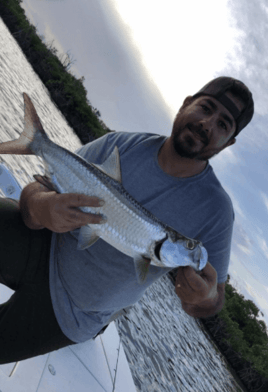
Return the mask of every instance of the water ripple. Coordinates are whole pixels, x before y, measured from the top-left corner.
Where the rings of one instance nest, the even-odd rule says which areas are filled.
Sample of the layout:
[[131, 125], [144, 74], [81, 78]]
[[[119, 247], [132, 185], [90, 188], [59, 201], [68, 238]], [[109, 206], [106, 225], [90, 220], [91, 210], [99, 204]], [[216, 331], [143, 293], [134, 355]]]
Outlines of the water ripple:
[[196, 320], [185, 313], [182, 309], [180, 300], [175, 293], [174, 286], [168, 277], [164, 276], [160, 280], [149, 287], [140, 301], [115, 322], [122, 341], [125, 353], [130, 366], [134, 382], [138, 392], [168, 392], [173, 391], [210, 392], [229, 392], [236, 391], [236, 383], [232, 376], [229, 372], [221, 354], [216, 351], [212, 343], [204, 334]]

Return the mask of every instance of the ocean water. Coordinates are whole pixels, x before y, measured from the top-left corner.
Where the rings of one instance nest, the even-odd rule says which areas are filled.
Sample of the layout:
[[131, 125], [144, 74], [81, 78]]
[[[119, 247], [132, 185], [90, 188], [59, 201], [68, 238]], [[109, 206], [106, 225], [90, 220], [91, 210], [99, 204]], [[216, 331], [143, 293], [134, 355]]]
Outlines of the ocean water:
[[204, 392], [227, 392], [236, 391], [236, 383], [229, 371], [222, 354], [216, 351], [210, 339], [200, 327], [200, 323], [183, 311], [180, 300], [176, 294], [174, 285], [168, 276], [164, 276], [147, 289], [142, 299], [115, 322], [118, 330], [137, 390], [144, 392], [175, 392], [179, 391]]

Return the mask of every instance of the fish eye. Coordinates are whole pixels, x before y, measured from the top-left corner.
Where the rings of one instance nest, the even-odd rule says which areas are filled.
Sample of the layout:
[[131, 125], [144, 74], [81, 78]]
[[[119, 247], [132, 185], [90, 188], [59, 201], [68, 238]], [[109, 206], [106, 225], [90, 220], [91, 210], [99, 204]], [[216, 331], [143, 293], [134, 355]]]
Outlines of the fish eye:
[[188, 240], [186, 244], [186, 245], [189, 250], [193, 250], [195, 248], [195, 244], [192, 240]]

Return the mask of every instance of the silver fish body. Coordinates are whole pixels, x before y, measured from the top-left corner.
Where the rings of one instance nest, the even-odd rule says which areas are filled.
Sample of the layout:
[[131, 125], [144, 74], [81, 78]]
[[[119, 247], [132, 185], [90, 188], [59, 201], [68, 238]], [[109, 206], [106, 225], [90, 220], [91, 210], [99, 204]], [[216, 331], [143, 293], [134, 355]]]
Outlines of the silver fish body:
[[104, 207], [78, 207], [84, 212], [98, 213], [104, 215], [108, 220], [103, 224], [91, 224], [81, 227], [79, 234], [78, 249], [85, 249], [93, 244], [100, 238], [125, 254], [133, 258], [139, 283], [143, 283], [145, 281], [150, 263], [154, 266], [172, 268], [190, 265], [196, 270], [202, 270], [207, 262], [207, 253], [201, 242], [182, 235], [169, 226], [163, 223], [135, 200], [124, 188], [121, 183], [120, 157], [117, 147], [102, 165], [90, 163], [79, 156], [57, 145], [48, 138], [32, 103], [28, 95], [24, 93], [25, 113], [25, 129], [18, 140], [0, 144], [0, 153], [33, 154], [40, 156], [44, 160], [45, 176], [33, 176], [37, 180], [59, 193], [80, 193], [90, 196], [97, 196], [105, 201]]

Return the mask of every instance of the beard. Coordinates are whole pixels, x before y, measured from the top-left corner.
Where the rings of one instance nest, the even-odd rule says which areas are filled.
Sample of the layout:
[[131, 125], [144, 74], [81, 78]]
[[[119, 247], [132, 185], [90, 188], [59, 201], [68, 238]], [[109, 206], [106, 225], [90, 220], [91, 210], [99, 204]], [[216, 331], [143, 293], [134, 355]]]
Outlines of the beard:
[[[174, 149], [180, 157], [182, 157], [202, 161], [206, 161], [211, 158], [218, 154], [222, 149], [210, 149], [204, 152], [204, 150], [209, 143], [206, 133], [202, 130], [195, 129], [193, 125], [189, 123], [184, 127], [178, 127], [177, 129], [173, 129], [172, 136], [172, 144]], [[188, 129], [190, 131], [189, 135], [183, 135], [185, 129]], [[202, 141], [196, 141], [195, 134], [200, 140]]]

